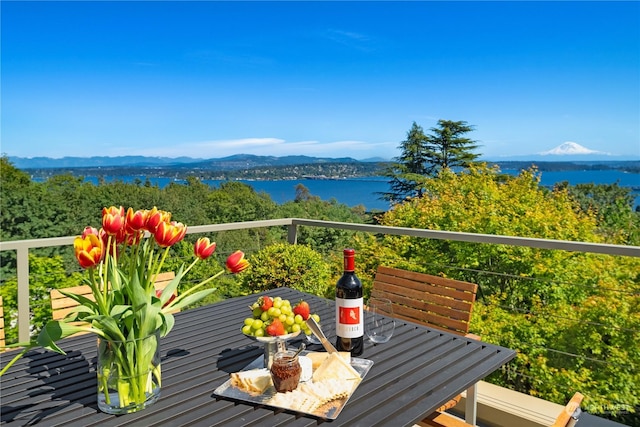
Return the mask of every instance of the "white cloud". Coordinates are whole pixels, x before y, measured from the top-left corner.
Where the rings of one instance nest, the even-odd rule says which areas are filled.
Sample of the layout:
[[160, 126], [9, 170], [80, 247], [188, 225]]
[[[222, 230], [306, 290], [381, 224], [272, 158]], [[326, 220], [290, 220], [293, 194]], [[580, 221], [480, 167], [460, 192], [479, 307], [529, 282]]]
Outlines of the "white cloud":
[[112, 148], [107, 155], [113, 156], [136, 155], [155, 157], [165, 157], [174, 158], [183, 156], [197, 158], [218, 158], [238, 154], [248, 154], [270, 156], [304, 155], [318, 157], [351, 157], [357, 159], [363, 159], [377, 156], [389, 159], [397, 155], [396, 150], [397, 142], [372, 143], [356, 140], [344, 140], [328, 142], [322, 142], [315, 140], [305, 140], [288, 142], [284, 139], [268, 137], [260, 138], [248, 138], [200, 141], [174, 144], [169, 146], [138, 147], [134, 148], [126, 147]]
[[359, 50], [365, 52], [369, 52], [373, 50], [373, 46], [371, 38], [368, 35], [361, 33], [336, 29], [328, 29], [325, 33], [325, 37], [330, 40], [353, 49]]

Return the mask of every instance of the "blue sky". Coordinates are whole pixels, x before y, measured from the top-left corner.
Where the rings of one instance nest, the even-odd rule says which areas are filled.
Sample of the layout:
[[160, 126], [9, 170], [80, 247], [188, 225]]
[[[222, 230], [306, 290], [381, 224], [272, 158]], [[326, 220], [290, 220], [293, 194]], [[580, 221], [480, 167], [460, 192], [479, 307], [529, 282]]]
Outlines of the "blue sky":
[[125, 2], [1, 2], [1, 151], [10, 156], [35, 157], [148, 155], [152, 156], [212, 158], [241, 153], [279, 156], [297, 154], [330, 157], [398, 157], [398, 147], [414, 121], [428, 131], [440, 120], [463, 120], [476, 127], [468, 136], [478, 141], [483, 157], [531, 154], [549, 150], [569, 140], [595, 151], [640, 157], [640, 2], [479, 2], [340, 2], [207, 2]]

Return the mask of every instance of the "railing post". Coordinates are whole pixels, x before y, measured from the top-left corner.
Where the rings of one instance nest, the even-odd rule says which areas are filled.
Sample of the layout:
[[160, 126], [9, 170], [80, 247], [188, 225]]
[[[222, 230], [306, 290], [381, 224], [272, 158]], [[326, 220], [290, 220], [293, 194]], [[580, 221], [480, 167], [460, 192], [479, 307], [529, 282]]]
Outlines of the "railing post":
[[467, 389], [466, 393], [465, 406], [465, 422], [473, 426], [476, 426], [477, 410], [477, 382]]
[[26, 342], [30, 341], [30, 308], [29, 285], [29, 247], [21, 247], [17, 249], [17, 274], [18, 286], [17, 293], [18, 315], [18, 342]]
[[297, 225], [295, 224], [291, 224], [287, 226], [288, 234], [288, 240], [289, 244], [291, 244], [295, 245], [297, 242]]

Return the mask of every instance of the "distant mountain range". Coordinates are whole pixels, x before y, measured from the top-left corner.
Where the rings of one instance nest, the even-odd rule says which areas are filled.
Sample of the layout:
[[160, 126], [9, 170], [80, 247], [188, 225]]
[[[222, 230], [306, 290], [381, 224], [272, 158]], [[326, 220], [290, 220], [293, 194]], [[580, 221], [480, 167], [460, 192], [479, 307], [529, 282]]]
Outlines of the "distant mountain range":
[[373, 162], [386, 161], [381, 158], [374, 158], [362, 160], [357, 160], [349, 157], [335, 158], [324, 158], [304, 156], [261, 156], [245, 154], [239, 154], [221, 158], [203, 159], [184, 157], [175, 158], [159, 157], [129, 156], [107, 157], [103, 156], [89, 157], [68, 157], [58, 158], [40, 157], [26, 158], [9, 156], [9, 160], [19, 169], [71, 168], [122, 167], [141, 167], [145, 168], [162, 167], [180, 168], [180, 167], [226, 170], [268, 166], [283, 166], [301, 164], [344, 163]]
[[[330, 158], [325, 157], [295, 156], [262, 156], [246, 154], [238, 154], [222, 158], [202, 159], [187, 157], [172, 158], [162, 157], [130, 156], [108, 157], [103, 156], [89, 157], [68, 157], [58, 158], [40, 157], [26, 158], [9, 156], [9, 160], [19, 169], [51, 169], [117, 167], [164, 168], [181, 169], [188, 168], [226, 171], [259, 167], [277, 167], [306, 164], [306, 165], [336, 163], [381, 163], [391, 161], [380, 157], [358, 160], [350, 157]], [[640, 156], [617, 156], [607, 153], [589, 149], [574, 142], [566, 142], [553, 149], [532, 155], [516, 156], [508, 156], [486, 157], [481, 160], [498, 163], [509, 162], [608, 162], [625, 161], [640, 161]]]

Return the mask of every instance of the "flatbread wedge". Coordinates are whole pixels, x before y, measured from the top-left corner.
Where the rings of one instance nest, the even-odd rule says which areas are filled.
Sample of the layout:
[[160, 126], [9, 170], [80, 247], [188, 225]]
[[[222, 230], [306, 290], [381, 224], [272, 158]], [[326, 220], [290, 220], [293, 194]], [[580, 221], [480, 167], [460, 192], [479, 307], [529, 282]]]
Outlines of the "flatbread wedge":
[[[329, 355], [329, 353], [325, 352], [309, 352], [305, 355], [312, 360], [312, 367], [315, 371]], [[338, 352], [349, 364], [350, 362], [351, 356], [350, 352]]]
[[357, 371], [338, 354], [340, 353], [331, 353], [314, 372], [313, 377], [313, 382], [319, 382], [325, 380], [330, 380], [332, 379], [346, 381], [354, 381], [357, 385], [361, 380], [361, 378]]
[[264, 393], [265, 390], [272, 385], [271, 373], [266, 369], [252, 369], [254, 370], [242, 371], [230, 374], [231, 385], [253, 395], [258, 395]]

